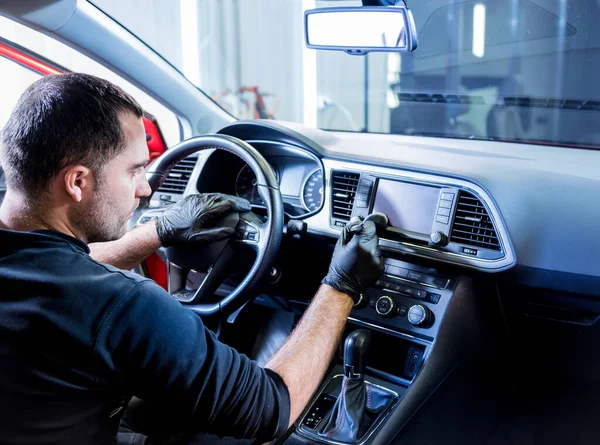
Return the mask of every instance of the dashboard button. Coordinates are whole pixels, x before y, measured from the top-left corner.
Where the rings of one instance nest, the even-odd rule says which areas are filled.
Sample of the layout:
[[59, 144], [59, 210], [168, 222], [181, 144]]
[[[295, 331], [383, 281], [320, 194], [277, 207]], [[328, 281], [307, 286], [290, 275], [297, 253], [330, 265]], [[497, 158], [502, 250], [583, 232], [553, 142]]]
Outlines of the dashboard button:
[[441, 297], [441, 295], [439, 294], [429, 294], [426, 300], [426, 301], [431, 303], [433, 304], [437, 304], [439, 301]]
[[410, 280], [420, 282], [423, 278], [424, 274], [414, 271], [410, 270], [407, 276], [407, 278]]
[[446, 208], [450, 209], [452, 206], [452, 201], [441, 200], [439, 206], [441, 208]]
[[359, 208], [366, 208], [367, 206], [367, 201], [363, 199], [356, 199], [355, 202], [355, 206]]
[[441, 223], [444, 224], [448, 224], [449, 222], [449, 217], [447, 216], [437, 216], [436, 219], [436, 221]]
[[427, 295], [427, 292], [422, 290], [418, 290], [418, 288], [415, 293], [415, 297], [419, 299], [425, 299]]
[[387, 265], [389, 266], [386, 266], [385, 270], [387, 274], [392, 275], [396, 277], [406, 278], [408, 274], [409, 270], [395, 266]]
[[443, 200], [453, 201], [455, 195], [453, 194], [455, 193], [442, 193], [441, 198]]
[[450, 214], [450, 209], [448, 208], [439, 208], [438, 211], [438, 215], [443, 216], [449, 216]]
[[401, 317], [405, 317], [406, 316], [408, 311], [408, 307], [406, 306], [399, 306], [397, 310], [397, 314]]
[[425, 284], [428, 284], [438, 288], [443, 288], [447, 287], [448, 279], [427, 274], [422, 274], [422, 278], [421, 282]]
[[416, 291], [415, 289], [410, 287], [404, 286], [402, 288], [402, 292], [408, 295], [413, 296], [415, 295]]

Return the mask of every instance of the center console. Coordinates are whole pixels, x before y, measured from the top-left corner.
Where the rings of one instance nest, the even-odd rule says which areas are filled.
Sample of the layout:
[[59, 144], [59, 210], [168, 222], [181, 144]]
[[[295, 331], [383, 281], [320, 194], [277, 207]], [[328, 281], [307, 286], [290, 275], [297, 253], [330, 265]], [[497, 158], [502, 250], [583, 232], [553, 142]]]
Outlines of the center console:
[[[299, 444], [327, 443], [344, 444], [386, 444], [397, 434], [455, 367], [462, 354], [470, 353], [465, 338], [473, 338], [480, 324], [476, 317], [471, 317], [471, 323], [466, 323], [467, 313], [477, 307], [474, 285], [469, 278], [404, 261], [403, 258], [420, 258], [491, 272], [510, 267], [515, 261], [513, 249], [498, 210], [488, 193], [476, 184], [458, 179], [364, 165], [358, 171], [356, 165], [328, 160], [325, 165], [329, 187], [326, 202], [329, 206], [327, 226], [319, 214], [312, 218], [311, 226], [321, 232], [338, 231], [354, 216], [366, 217], [375, 212], [386, 213], [390, 224], [378, 234], [385, 258], [385, 272], [376, 283], [363, 294], [351, 313], [345, 338], [351, 338], [357, 329], [371, 332], [370, 352], [361, 386], [347, 375], [347, 354], [340, 350], [335, 365], [301, 418], [290, 438], [290, 443]], [[377, 395], [386, 394], [385, 409], [375, 412], [364, 406], [358, 393], [372, 394], [375, 387]], [[359, 385], [351, 392], [352, 406], [348, 403], [348, 385]], [[353, 434], [348, 435], [348, 423], [357, 426]], [[332, 428], [332, 421], [339, 429]]]
[[[345, 334], [346, 344], [338, 350], [337, 362], [299, 421], [295, 430], [289, 439], [291, 443], [311, 444], [315, 443], [356, 444], [380, 443], [380, 433], [400, 406], [430, 355], [441, 325], [457, 284], [457, 277], [436, 270], [396, 259], [385, 258], [385, 272], [377, 282], [363, 294], [351, 313]], [[363, 383], [358, 384], [356, 379], [347, 378], [349, 363], [356, 361], [348, 351], [348, 341], [358, 332], [368, 331], [370, 340], [363, 365], [364, 369]], [[360, 393], [380, 401], [377, 409], [370, 409], [368, 404], [360, 399]], [[350, 436], [348, 423], [355, 426], [354, 436]], [[356, 385], [350, 394], [347, 386]]]

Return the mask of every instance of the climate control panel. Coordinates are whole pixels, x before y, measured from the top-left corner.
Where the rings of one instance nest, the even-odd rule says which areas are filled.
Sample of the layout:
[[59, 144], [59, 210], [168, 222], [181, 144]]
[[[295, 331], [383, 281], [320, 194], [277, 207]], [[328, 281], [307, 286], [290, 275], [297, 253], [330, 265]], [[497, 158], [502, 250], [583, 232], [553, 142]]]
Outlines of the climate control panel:
[[364, 322], [390, 329], [422, 338], [430, 341], [434, 339], [453, 292], [457, 279], [433, 269], [425, 268], [394, 259], [385, 259], [385, 272], [375, 284], [362, 297], [362, 302], [353, 310], [351, 317]]

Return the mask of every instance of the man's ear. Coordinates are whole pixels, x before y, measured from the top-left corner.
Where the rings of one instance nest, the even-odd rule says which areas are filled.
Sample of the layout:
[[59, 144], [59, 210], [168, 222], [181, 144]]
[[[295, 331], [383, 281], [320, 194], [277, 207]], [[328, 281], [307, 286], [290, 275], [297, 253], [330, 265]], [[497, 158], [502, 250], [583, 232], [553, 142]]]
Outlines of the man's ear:
[[82, 165], [76, 165], [65, 168], [64, 179], [65, 190], [70, 197], [76, 202], [81, 202], [84, 196], [93, 191], [94, 181], [94, 177], [93, 173], [89, 168]]

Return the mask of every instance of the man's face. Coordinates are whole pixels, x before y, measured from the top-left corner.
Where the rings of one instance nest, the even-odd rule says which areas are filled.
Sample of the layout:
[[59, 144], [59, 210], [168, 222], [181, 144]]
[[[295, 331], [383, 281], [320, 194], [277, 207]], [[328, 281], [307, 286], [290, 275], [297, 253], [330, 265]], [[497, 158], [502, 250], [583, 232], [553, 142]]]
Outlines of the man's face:
[[149, 196], [151, 190], [145, 175], [144, 166], [148, 163], [149, 157], [146, 141], [146, 136], [142, 120], [130, 113], [122, 113], [120, 117], [121, 125], [125, 136], [126, 148], [117, 156], [105, 165], [96, 181], [93, 194], [89, 197], [86, 204], [78, 207], [70, 218], [87, 236], [87, 243], [111, 241], [121, 238], [127, 232], [127, 223], [134, 211], [138, 207], [140, 198]]

